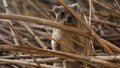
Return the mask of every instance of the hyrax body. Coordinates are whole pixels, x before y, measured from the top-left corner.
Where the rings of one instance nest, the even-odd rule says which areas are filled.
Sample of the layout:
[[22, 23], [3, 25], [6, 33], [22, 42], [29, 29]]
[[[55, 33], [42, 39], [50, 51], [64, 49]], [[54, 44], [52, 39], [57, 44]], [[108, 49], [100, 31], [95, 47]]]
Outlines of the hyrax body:
[[[56, 21], [60, 23], [61, 24], [74, 27], [77, 27], [77, 22], [73, 16], [62, 6], [54, 6], [53, 10], [56, 16]], [[73, 33], [68, 31], [55, 28], [53, 30], [52, 38], [54, 38], [54, 39], [63, 43], [64, 43], [70, 47], [74, 48], [75, 43], [74, 43], [69, 39], [72, 38], [76, 38], [76, 35]], [[52, 40], [52, 46], [53, 50], [57, 50], [66, 52], [70, 52], [71, 54], [71, 50], [57, 43], [56, 41]], [[76, 4], [72, 5], [68, 5], [75, 11], [78, 11], [79, 6]]]
[[[78, 39], [77, 35], [76, 34], [65, 30], [54, 28], [53, 31], [52, 38], [67, 45], [68, 46], [75, 49], [76, 51], [77, 49], [80, 54], [83, 52], [79, 49], [81, 48], [77, 48], [79, 47], [78, 45], [76, 49], [76, 43], [71, 40], [72, 39], [76, 39], [74, 40]], [[76, 19], [62, 6], [54, 6], [53, 10], [55, 14], [56, 18], [56, 21], [60, 23], [61, 24], [69, 26], [78, 28], [78, 24]], [[51, 41], [53, 50], [57, 51], [61, 51], [65, 52], [74, 53], [73, 51], [66, 47], [61, 45], [55, 41], [53, 40]], [[66, 68], [79, 68], [80, 66], [79, 67], [80, 64], [76, 62], [74, 63], [68, 63], [66, 64]], [[74, 4], [72, 5], [67, 5], [70, 7], [76, 12], [78, 12], [79, 8], [78, 4]], [[62, 66], [62, 62], [61, 64], [59, 63], [57, 64], [56, 62], [56, 66]]]

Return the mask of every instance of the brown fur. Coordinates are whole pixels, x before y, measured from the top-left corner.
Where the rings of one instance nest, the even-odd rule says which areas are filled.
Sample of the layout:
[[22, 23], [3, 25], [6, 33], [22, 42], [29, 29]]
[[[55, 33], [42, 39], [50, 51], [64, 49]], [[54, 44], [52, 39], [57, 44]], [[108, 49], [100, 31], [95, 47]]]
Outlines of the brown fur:
[[[55, 28], [53, 30], [52, 38], [54, 38], [54, 39], [63, 43], [64, 43], [70, 47], [75, 49], [79, 51], [78, 52], [82, 53], [80, 52], [82, 52], [80, 48], [79, 49], [77, 45], [77, 49], [76, 46], [75, 42], [71, 41], [70, 38], [77, 40], [75, 39], [79, 40], [78, 39], [77, 35], [71, 32]], [[77, 20], [62, 6], [54, 6], [53, 9], [54, 14], [55, 12], [56, 17], [56, 21], [64, 25], [65, 25], [78, 28]], [[57, 43], [56, 41], [52, 40], [52, 46], [53, 50], [58, 51], [62, 51], [64, 52], [75, 53], [73, 52], [69, 49]], [[76, 62], [77, 63], [68, 63], [68, 61], [66, 65], [68, 66], [65, 68], [79, 68], [80, 64]], [[67, 5], [70, 7], [76, 12], [78, 12], [79, 8], [80, 7], [76, 4], [72, 4], [74, 5]], [[58, 63], [58, 64], [55, 65], [57, 66], [61, 66], [62, 68], [62, 63]]]
[[[75, 27], [77, 27], [77, 23], [73, 16], [62, 6], [54, 6], [53, 9], [54, 14], [55, 12], [56, 17], [56, 21], [64, 25]], [[74, 45], [69, 38], [74, 38], [75, 36], [75, 34], [71, 33], [71, 32], [59, 29], [54, 28], [53, 31], [52, 38], [54, 38], [54, 39], [62, 42], [70, 46], [71, 47], [75, 47], [72, 45]], [[52, 46], [53, 50], [58, 50], [62, 51], [71, 52], [65, 48], [61, 46], [60, 47], [59, 49], [59, 44], [56, 42], [52, 40]], [[76, 4], [72, 5], [68, 5], [75, 10], [76, 12], [79, 6]]]

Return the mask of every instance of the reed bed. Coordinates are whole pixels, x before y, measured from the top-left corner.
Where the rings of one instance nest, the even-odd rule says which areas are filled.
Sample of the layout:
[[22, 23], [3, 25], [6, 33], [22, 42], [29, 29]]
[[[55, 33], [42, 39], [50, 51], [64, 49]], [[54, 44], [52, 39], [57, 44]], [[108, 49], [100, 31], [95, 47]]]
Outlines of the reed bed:
[[[84, 62], [83, 68], [119, 68], [120, 64], [119, 65], [120, 55], [120, 25], [120, 0], [110, 0], [112, 1], [106, 0], [70, 0], [66, 1], [60, 0], [1, 0], [0, 3], [0, 68], [59, 68], [61, 67], [56, 67], [52, 65], [53, 63], [58, 62], [63, 62], [67, 60], [69, 62], [76, 62], [74, 61], [80, 62]], [[89, 52], [87, 56], [79, 55], [75, 49], [71, 48], [65, 44], [61, 42], [56, 40], [51, 37], [53, 28], [56, 28], [69, 31], [81, 36], [90, 40], [92, 44], [92, 48], [90, 48], [84, 45], [91, 45], [90, 43], [84, 44], [83, 44], [72, 39], [71, 40], [78, 44]], [[80, 29], [60, 24], [59, 23], [55, 21], [55, 16], [53, 12], [52, 11], [52, 7], [56, 5], [62, 5], [75, 17], [79, 24], [83, 26], [87, 31], [84, 31]], [[54, 40], [60, 44], [67, 47], [68, 48], [74, 52], [76, 54], [64, 52], [58, 51], [53, 51], [51, 47], [51, 40]], [[73, 5], [73, 3], [77, 3], [80, 5], [80, 9], [79, 14], [77, 14], [69, 7], [67, 5], [70, 1]], [[59, 58], [54, 58], [54, 57], [58, 57]], [[57, 59], [60, 58], [62, 59]]]

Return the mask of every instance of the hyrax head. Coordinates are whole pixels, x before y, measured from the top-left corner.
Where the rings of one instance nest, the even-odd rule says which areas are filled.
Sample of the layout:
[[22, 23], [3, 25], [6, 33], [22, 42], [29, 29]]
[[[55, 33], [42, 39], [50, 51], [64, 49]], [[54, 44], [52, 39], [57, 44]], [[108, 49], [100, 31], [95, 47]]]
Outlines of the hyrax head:
[[[75, 17], [71, 15], [67, 10], [68, 9], [66, 9], [62, 6], [54, 6], [53, 8], [53, 12], [54, 12], [56, 16], [56, 20], [62, 24], [70, 26], [77, 26], [77, 23], [75, 18], [73, 18]], [[79, 5], [77, 4], [73, 4], [71, 5], [67, 5], [74, 10], [76, 12], [78, 12], [79, 8]]]

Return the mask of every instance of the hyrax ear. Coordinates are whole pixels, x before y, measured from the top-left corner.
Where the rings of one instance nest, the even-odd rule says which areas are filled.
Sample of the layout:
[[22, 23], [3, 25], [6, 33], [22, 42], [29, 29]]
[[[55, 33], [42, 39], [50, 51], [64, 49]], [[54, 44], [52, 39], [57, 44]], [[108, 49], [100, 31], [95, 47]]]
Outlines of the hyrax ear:
[[78, 11], [80, 7], [79, 6], [77, 3], [73, 4], [72, 6], [74, 10], [74, 11]]
[[54, 6], [53, 8], [53, 12], [58, 13], [60, 9], [59, 8], [58, 6]]

